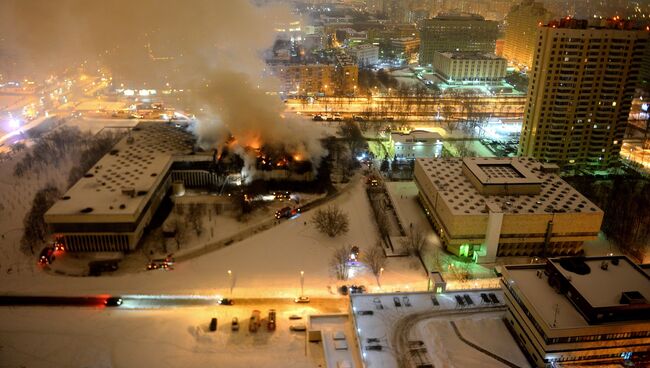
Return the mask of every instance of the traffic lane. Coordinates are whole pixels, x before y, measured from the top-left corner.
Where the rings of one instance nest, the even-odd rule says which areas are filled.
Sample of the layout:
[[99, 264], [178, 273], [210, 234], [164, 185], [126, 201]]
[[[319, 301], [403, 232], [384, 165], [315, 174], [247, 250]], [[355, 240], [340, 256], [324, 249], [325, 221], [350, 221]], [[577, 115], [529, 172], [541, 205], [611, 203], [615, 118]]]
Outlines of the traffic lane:
[[219, 304], [220, 298], [215, 296], [156, 296], [127, 295], [122, 296], [123, 302], [120, 308], [125, 309], [149, 309], [166, 308], [218, 306], [222, 308], [247, 307], [254, 309], [293, 309], [303, 307], [308, 307], [333, 313], [338, 312], [344, 312], [347, 310], [348, 298], [319, 298], [313, 299], [308, 303], [295, 303], [293, 299], [287, 298], [274, 298], [258, 299], [254, 298], [236, 299], [233, 300], [233, 305], [223, 305]]
[[71, 306], [90, 307], [103, 306], [108, 297], [104, 296], [78, 297], [50, 296], [8, 296], [0, 296], [0, 306]]
[[[63, 296], [18, 296], [2, 295], [0, 299], [0, 306], [47, 306], [93, 307], [104, 306], [109, 298], [122, 298], [122, 304], [113, 308], [126, 309], [148, 309], [190, 307], [218, 306], [222, 308], [228, 308], [233, 306], [219, 305], [220, 296], [209, 296], [137, 295], [107, 295], [71, 297]], [[265, 299], [246, 298], [234, 300], [234, 306], [244, 306], [253, 308], [286, 309], [292, 309], [300, 307], [308, 307], [327, 312], [346, 312], [348, 303], [348, 298], [316, 298], [307, 303], [296, 303], [291, 299], [287, 298]]]

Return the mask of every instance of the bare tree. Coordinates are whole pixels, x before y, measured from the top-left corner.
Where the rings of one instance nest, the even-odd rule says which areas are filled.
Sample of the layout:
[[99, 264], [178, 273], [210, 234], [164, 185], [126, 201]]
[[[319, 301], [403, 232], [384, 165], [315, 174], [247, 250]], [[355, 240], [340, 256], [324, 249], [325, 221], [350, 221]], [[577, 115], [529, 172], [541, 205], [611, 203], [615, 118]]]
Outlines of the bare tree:
[[418, 257], [424, 266], [423, 255], [428, 246], [428, 243], [424, 231], [420, 227], [416, 225], [417, 226], [410, 226], [410, 227], [403, 242], [404, 246], [410, 255]]
[[375, 246], [373, 247], [362, 255], [362, 260], [367, 266], [375, 277], [378, 287], [381, 287], [380, 281], [380, 277], [386, 264], [386, 258], [383, 251], [382, 246], [382, 240], [377, 239]]
[[376, 219], [378, 227], [379, 232], [382, 238], [387, 238], [390, 234], [390, 225], [388, 216], [386, 212], [384, 211], [377, 211], [376, 214]]
[[445, 123], [450, 134], [452, 134], [455, 129], [457, 128], [458, 124], [458, 122], [454, 117], [455, 108], [449, 104], [445, 104], [442, 108], [442, 111], [444, 118]]
[[350, 253], [350, 246], [339, 246], [334, 252], [330, 261], [331, 266], [335, 272], [337, 279], [342, 280], [347, 280], [348, 276], [348, 264]]
[[326, 234], [331, 237], [334, 237], [346, 233], [349, 229], [349, 218], [347, 214], [340, 210], [338, 206], [331, 205], [324, 209], [317, 210], [313, 219], [313, 222], [316, 228], [322, 233]]
[[176, 243], [177, 250], [180, 249], [182, 243], [184, 243], [187, 239], [187, 229], [186, 225], [180, 218], [176, 217], [175, 222], [175, 226], [174, 239]]
[[202, 220], [203, 214], [203, 206], [199, 204], [191, 203], [189, 207], [187, 218], [188, 221], [195, 233], [196, 233], [197, 237], [202, 235], [203, 230], [203, 224]]
[[45, 212], [57, 201], [61, 194], [58, 188], [50, 185], [40, 190], [35, 194], [31, 209], [26, 215], [23, 221], [24, 227], [24, 233], [21, 239], [21, 249], [26, 253], [34, 254], [34, 250], [45, 242], [48, 234], [48, 229], [44, 219]]

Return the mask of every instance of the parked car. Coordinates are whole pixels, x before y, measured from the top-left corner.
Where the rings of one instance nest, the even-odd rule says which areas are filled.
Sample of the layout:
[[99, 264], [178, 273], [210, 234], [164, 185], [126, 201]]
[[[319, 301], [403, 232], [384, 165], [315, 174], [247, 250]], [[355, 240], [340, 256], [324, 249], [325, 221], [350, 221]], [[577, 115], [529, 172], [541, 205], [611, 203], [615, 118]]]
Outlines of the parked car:
[[350, 285], [349, 288], [349, 292], [352, 294], [360, 294], [365, 292], [366, 290], [365, 286], [361, 285]]
[[218, 301], [218, 304], [223, 305], [233, 305], [234, 303], [235, 302], [231, 299], [227, 298], [223, 298]]
[[269, 312], [267, 320], [267, 330], [270, 331], [274, 331], [276, 328], [276, 313], [274, 309], [270, 309]]
[[124, 300], [120, 297], [108, 297], [104, 302], [104, 303], [106, 306], [115, 307], [122, 305], [123, 301]]
[[298, 320], [302, 319], [302, 317], [298, 315], [293, 315], [289, 316], [289, 319], [292, 320]]
[[217, 329], [217, 318], [212, 318], [210, 322], [209, 329], [211, 331], [216, 331]]
[[320, 115], [313, 115], [315, 116], [311, 119], [314, 121], [322, 121], [324, 120], [322, 116]]
[[251, 316], [249, 320], [249, 332], [257, 332], [261, 324], [260, 311], [258, 310], [253, 310]]
[[403, 296], [402, 298], [403, 304], [407, 307], [411, 307], [411, 304], [409, 299], [408, 296]]
[[296, 297], [294, 300], [295, 303], [308, 303], [310, 302], [310, 298], [307, 296], [298, 296], [300, 297]]
[[380, 345], [369, 345], [365, 347], [366, 350], [371, 351], [380, 351], [382, 350], [382, 346]]
[[297, 324], [299, 325], [291, 325], [290, 328], [291, 331], [297, 331], [299, 332], [306, 331], [306, 325], [302, 324]]
[[239, 324], [237, 316], [232, 318], [231, 327], [231, 331], [239, 331]]
[[38, 263], [42, 265], [49, 265], [55, 258], [54, 253], [54, 249], [51, 247], [46, 247], [40, 252]]
[[286, 218], [290, 218], [296, 215], [301, 212], [300, 208], [297, 208], [285, 207], [275, 212], [275, 215], [276, 219]]

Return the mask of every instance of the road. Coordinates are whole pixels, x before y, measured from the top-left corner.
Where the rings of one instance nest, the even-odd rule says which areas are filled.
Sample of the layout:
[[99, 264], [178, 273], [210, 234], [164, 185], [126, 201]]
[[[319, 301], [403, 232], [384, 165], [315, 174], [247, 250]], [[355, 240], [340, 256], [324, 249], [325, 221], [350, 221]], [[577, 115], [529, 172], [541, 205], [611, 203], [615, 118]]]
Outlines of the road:
[[105, 301], [110, 297], [120, 297], [123, 301], [121, 306], [107, 308], [141, 310], [167, 308], [200, 307], [207, 307], [214, 306], [219, 308], [234, 309], [238, 307], [264, 310], [268, 309], [289, 310], [306, 308], [313, 309], [326, 313], [338, 313], [347, 311], [348, 298], [312, 298], [309, 303], [295, 303], [292, 299], [282, 298], [267, 298], [263, 299], [251, 298], [234, 300], [234, 306], [218, 305], [219, 296], [215, 295], [127, 295], [115, 296], [103, 295], [66, 297], [68, 296], [35, 296], [13, 295], [2, 295], [0, 299], [0, 307], [18, 306], [31, 307], [105, 307]]
[[471, 101], [465, 101], [461, 98], [449, 98], [431, 97], [417, 98], [413, 97], [407, 98], [378, 96], [370, 98], [361, 97], [351, 98], [344, 98], [324, 97], [309, 103], [299, 99], [290, 99], [285, 102], [286, 110], [309, 114], [334, 112], [351, 115], [364, 115], [369, 113], [375, 115], [416, 118], [436, 116], [446, 110], [456, 119], [466, 116], [468, 107], [472, 109], [477, 113], [488, 114], [495, 116], [522, 119], [526, 100], [525, 96], [507, 97], [478, 97]]
[[409, 354], [409, 340], [412, 338], [410, 334], [413, 327], [420, 322], [428, 319], [448, 316], [479, 313], [486, 312], [496, 312], [505, 310], [505, 306], [480, 307], [452, 310], [436, 311], [429, 311], [418, 313], [410, 314], [396, 322], [391, 337], [391, 345], [395, 351], [394, 355], [397, 359], [399, 368], [411, 368], [413, 365], [411, 361], [411, 354]]

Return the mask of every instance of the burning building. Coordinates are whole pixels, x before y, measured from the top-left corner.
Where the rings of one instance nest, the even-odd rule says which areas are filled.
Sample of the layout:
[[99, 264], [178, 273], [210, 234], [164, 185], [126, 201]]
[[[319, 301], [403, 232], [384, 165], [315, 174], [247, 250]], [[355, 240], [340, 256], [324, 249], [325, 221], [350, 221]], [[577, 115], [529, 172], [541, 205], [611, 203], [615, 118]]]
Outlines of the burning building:
[[101, 159], [50, 208], [45, 215], [45, 220], [53, 234], [62, 241], [69, 251], [99, 252], [104, 251], [130, 251], [134, 250], [162, 201], [171, 193], [173, 185], [191, 188], [222, 188], [228, 185], [247, 183], [254, 180], [299, 181], [312, 181], [315, 176], [313, 163], [302, 159], [299, 153], [289, 154], [286, 148], [272, 148], [270, 144], [258, 148], [237, 146], [233, 138], [221, 150], [207, 151], [196, 149], [196, 139], [190, 131], [171, 123], [141, 122], [106, 155]]

